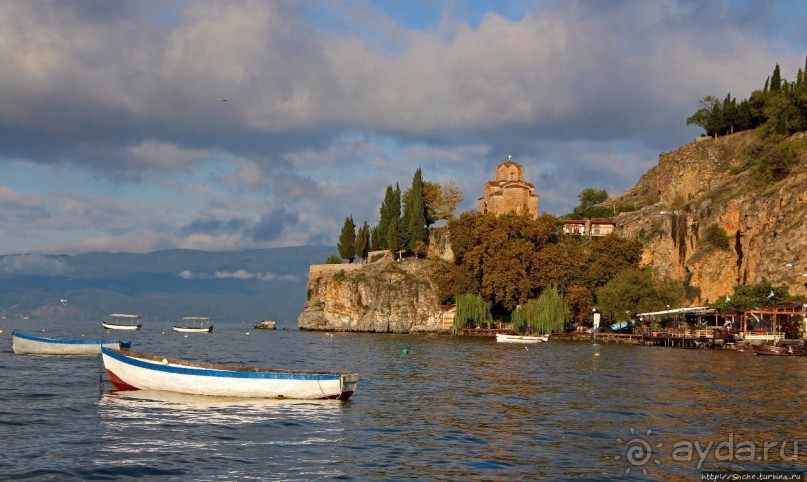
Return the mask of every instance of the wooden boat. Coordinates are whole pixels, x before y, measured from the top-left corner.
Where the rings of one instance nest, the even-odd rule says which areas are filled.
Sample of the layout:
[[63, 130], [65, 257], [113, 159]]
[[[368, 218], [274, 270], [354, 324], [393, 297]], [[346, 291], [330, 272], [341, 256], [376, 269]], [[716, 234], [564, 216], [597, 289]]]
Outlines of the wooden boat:
[[276, 329], [276, 322], [274, 321], [264, 320], [259, 323], [255, 324], [253, 328], [258, 329], [272, 330]]
[[12, 332], [12, 349], [14, 353], [19, 354], [46, 355], [96, 355], [100, 353], [101, 347], [114, 348], [118, 349], [123, 348], [128, 348], [131, 344], [131, 342], [116, 340], [78, 339], [70, 339], [52, 338], [16, 332]]
[[497, 342], [504, 343], [540, 343], [548, 341], [548, 336], [541, 336], [519, 335], [513, 335], [497, 333], [496, 338]]
[[143, 316], [132, 314], [111, 314], [107, 320], [102, 320], [102, 324], [106, 329], [125, 330], [140, 330], [142, 326], [141, 320]]
[[358, 381], [358, 374], [346, 372], [276, 369], [241, 366], [172, 359], [160, 356], [103, 348], [101, 352], [104, 365], [111, 382], [119, 390], [159, 390], [198, 395], [252, 398], [303, 399], [325, 399], [348, 400], [354, 392]]
[[184, 317], [174, 322], [173, 329], [174, 331], [190, 333], [211, 333], [213, 330], [213, 326], [211, 323], [211, 318], [207, 317], [196, 317], [192, 316], [190, 317]]
[[778, 346], [758, 344], [751, 344], [754, 355], [777, 356], [807, 356], [807, 349], [803, 346]]

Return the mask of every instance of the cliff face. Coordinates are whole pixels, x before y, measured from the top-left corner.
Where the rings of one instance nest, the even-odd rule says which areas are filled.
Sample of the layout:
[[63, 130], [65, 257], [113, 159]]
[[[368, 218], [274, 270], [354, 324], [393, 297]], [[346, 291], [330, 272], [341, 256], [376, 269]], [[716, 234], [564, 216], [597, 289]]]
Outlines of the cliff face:
[[[628, 237], [639, 237], [646, 241], [643, 257], [644, 264], [671, 278], [688, 282], [696, 303], [714, 302], [731, 292], [735, 284], [756, 283], [766, 278], [776, 285], [787, 285], [792, 295], [807, 297], [807, 168], [807, 137], [803, 134], [789, 140], [791, 150], [796, 152], [796, 161], [787, 177], [777, 182], [762, 182], [749, 164], [760, 141], [754, 132], [745, 132], [726, 137], [690, 144], [660, 156], [658, 165], [646, 173], [632, 189], [615, 201], [620, 205], [645, 206], [617, 217], [617, 234]], [[728, 246], [717, 250], [702, 238], [710, 225], [717, 225], [729, 236]]]
[[303, 311], [298, 318], [298, 329], [306, 330], [400, 333], [427, 332], [449, 333], [452, 321], [443, 316], [431, 280], [430, 262], [425, 260], [411, 260], [396, 262], [388, 258], [371, 264], [311, 265], [309, 274], [307, 301]]

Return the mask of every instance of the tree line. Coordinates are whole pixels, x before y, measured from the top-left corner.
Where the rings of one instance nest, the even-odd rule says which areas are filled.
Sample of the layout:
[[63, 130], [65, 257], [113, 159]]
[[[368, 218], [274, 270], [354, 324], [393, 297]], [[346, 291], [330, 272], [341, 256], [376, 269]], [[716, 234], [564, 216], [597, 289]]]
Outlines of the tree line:
[[[562, 331], [563, 323], [557, 324], [559, 320], [581, 325], [590, 321], [593, 308], [597, 307], [607, 320], [618, 321], [631, 319], [636, 313], [683, 302], [685, 292], [682, 284], [656, 276], [648, 269], [640, 269], [641, 241], [610, 235], [602, 238], [559, 235], [559, 219], [545, 213], [535, 218], [525, 214], [510, 213], [498, 216], [470, 211], [448, 222], [454, 260], [450, 262], [440, 259], [433, 260], [438, 296], [443, 303], [456, 303], [458, 308], [454, 327], [458, 329], [470, 324], [480, 326], [479, 315], [484, 312], [477, 306], [488, 306], [493, 319], [512, 322], [514, 328], [529, 331], [549, 328], [553, 331]], [[460, 310], [460, 305], [477, 307]], [[475, 302], [468, 296], [479, 297]]]
[[708, 136], [718, 136], [761, 127], [768, 133], [786, 135], [807, 129], [807, 59], [804, 69], [799, 68], [795, 81], [788, 81], [781, 77], [780, 68], [777, 63], [772, 74], [767, 78], [762, 89], [753, 91], [748, 98], [739, 102], [729, 92], [723, 100], [711, 95], [704, 97], [699, 103], [700, 108], [686, 120], [687, 125], [696, 125], [702, 127]]
[[462, 200], [462, 193], [451, 182], [445, 185], [423, 180], [422, 171], [419, 167], [414, 174], [410, 188], [402, 194], [399, 185], [388, 185], [379, 209], [379, 222], [371, 228], [366, 219], [358, 229], [351, 215], [346, 218], [341, 231], [337, 247], [339, 253], [339, 257], [330, 256], [326, 262], [331, 263], [352, 262], [357, 256], [362, 262], [366, 262], [370, 251], [389, 250], [399, 258], [410, 253], [419, 256], [425, 256], [428, 244], [428, 228], [436, 222], [453, 218], [457, 206]]

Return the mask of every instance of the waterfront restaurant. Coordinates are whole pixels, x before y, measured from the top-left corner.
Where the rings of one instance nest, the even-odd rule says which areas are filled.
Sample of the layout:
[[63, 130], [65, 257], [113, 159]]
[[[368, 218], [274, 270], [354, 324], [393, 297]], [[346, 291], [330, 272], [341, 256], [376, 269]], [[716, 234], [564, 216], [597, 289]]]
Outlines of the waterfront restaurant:
[[789, 302], [770, 307], [763, 307], [745, 311], [741, 319], [740, 331], [743, 339], [751, 343], [757, 343], [769, 341], [776, 342], [786, 338], [790, 339], [803, 338], [807, 337], [807, 302]]

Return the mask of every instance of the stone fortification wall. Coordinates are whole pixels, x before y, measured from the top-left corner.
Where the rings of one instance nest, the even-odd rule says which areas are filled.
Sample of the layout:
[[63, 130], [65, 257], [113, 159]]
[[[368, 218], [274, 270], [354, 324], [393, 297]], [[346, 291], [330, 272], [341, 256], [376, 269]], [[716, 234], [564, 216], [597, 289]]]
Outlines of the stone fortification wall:
[[342, 264], [324, 264], [310, 265], [309, 270], [309, 278], [316, 276], [321, 276], [327, 274], [332, 274], [341, 271], [359, 271], [363, 268], [361, 263], [344, 263]]

